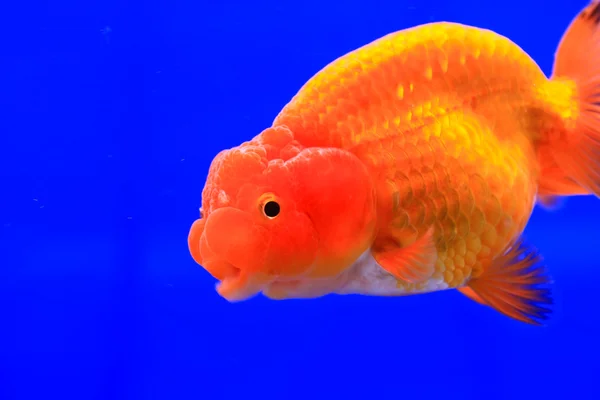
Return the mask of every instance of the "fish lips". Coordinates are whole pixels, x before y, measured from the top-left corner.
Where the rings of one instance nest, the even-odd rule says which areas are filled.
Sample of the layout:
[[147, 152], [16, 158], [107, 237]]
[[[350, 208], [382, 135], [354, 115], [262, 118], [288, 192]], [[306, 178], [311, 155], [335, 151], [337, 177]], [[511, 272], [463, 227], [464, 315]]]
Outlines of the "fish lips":
[[241, 301], [260, 293], [265, 286], [274, 279], [266, 274], [261, 273], [260, 268], [261, 261], [264, 257], [265, 246], [260, 234], [257, 235], [257, 228], [248, 213], [230, 207], [226, 207], [214, 211], [206, 218], [196, 220], [192, 225], [188, 237], [188, 247], [193, 259], [215, 278], [220, 281], [216, 288], [218, 293], [229, 301]]

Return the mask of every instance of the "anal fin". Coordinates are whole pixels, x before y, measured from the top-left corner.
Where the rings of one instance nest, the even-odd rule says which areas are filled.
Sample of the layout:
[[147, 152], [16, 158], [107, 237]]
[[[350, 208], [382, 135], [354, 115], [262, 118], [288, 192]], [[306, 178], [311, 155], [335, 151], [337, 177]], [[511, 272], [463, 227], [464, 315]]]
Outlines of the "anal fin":
[[462, 286], [464, 287], [457, 288], [457, 290], [467, 297], [476, 302], [483, 305], [487, 306], [488, 304], [476, 293], [475, 293], [473, 289], [468, 286]]
[[520, 238], [505, 254], [497, 258], [482, 275], [469, 281], [467, 285], [477, 297], [469, 296], [469, 290], [462, 293], [481, 303], [486, 304], [503, 314], [520, 321], [536, 325], [541, 325], [543, 320], [547, 320], [551, 312], [550, 308], [552, 302], [550, 287], [551, 281], [541, 257], [537, 250], [525, 244]]
[[424, 281], [432, 276], [437, 258], [437, 250], [434, 241], [434, 229], [432, 226], [425, 234], [407, 247], [399, 247], [395, 245], [391, 245], [379, 247], [375, 247], [372, 252], [375, 259], [380, 266], [396, 278], [396, 279], [411, 283], [416, 283]]

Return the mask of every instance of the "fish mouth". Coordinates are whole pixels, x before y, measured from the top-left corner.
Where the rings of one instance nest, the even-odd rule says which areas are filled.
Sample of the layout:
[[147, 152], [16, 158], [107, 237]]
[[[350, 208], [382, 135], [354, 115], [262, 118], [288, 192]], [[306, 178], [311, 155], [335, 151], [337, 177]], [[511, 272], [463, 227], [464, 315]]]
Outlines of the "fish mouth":
[[246, 300], [261, 293], [266, 286], [266, 282], [257, 281], [254, 276], [251, 277], [244, 274], [237, 268], [237, 274], [226, 277], [218, 283], [216, 285], [216, 290], [220, 296], [231, 302], [238, 302]]
[[220, 296], [231, 302], [236, 302], [246, 300], [260, 293], [270, 280], [268, 277], [257, 274], [249, 274], [233, 264], [219, 257], [210, 247], [205, 232], [206, 219], [198, 219], [193, 223], [188, 236], [188, 245], [190, 253], [195, 262], [201, 266], [210, 274], [219, 281], [216, 285], [216, 290]]
[[313, 298], [320, 297], [337, 290], [343, 277], [319, 279], [308, 279], [298, 276], [284, 278], [265, 274], [257, 271], [251, 272], [244, 268], [240, 268], [217, 254], [211, 247], [205, 231], [206, 219], [199, 219], [194, 222], [190, 230], [188, 241], [189, 250], [194, 260], [210, 274], [219, 281], [216, 285], [216, 290], [219, 295], [230, 302], [239, 302], [250, 298], [262, 293], [267, 297], [274, 300], [281, 300], [293, 298]]

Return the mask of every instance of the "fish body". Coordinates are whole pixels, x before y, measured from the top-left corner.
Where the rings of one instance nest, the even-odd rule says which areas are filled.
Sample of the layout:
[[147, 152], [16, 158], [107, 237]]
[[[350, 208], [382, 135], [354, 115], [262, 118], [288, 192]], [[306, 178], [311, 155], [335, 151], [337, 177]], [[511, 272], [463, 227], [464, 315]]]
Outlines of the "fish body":
[[421, 26], [389, 35], [335, 61], [314, 77], [283, 110], [275, 120], [274, 126], [286, 126], [300, 143], [308, 147], [339, 147], [353, 153], [365, 163], [377, 187], [379, 231], [375, 246], [385, 246], [385, 241], [392, 241], [392, 246], [408, 246], [433, 226], [438, 256], [431, 279], [416, 285], [405, 281], [398, 281], [398, 287], [410, 292], [432, 287], [430, 281], [437, 281], [440, 288], [461, 286], [468, 278], [479, 275], [489, 258], [499, 253], [524, 229], [533, 207], [539, 172], [532, 140], [539, 131], [539, 125], [553, 117], [551, 110], [544, 115], [536, 110], [547, 110], [544, 93], [537, 89], [548, 82], [541, 70], [520, 48], [507, 39], [492, 32], [458, 24], [438, 23]]
[[432, 23], [392, 33], [339, 58], [314, 75], [282, 110], [271, 125], [253, 139], [214, 157], [203, 192], [201, 218], [193, 224], [188, 241], [193, 258], [221, 282], [218, 293], [230, 300], [243, 300], [261, 292], [272, 299], [317, 297], [332, 293], [398, 296], [455, 288], [471, 298], [523, 322], [538, 323], [549, 315], [551, 300], [549, 282], [540, 254], [521, 237], [537, 201], [546, 206], [565, 196], [600, 194], [600, 109], [595, 102], [599, 96], [600, 64], [599, 2], [593, 0], [573, 21], [559, 45], [552, 77], [547, 78], [537, 64], [517, 44], [492, 31], [449, 22]]

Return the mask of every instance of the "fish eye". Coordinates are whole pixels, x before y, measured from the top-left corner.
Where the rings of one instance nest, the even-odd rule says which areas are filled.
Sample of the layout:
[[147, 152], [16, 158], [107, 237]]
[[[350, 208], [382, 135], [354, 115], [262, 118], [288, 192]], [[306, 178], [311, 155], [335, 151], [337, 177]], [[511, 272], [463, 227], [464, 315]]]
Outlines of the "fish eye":
[[263, 207], [263, 212], [265, 216], [272, 219], [278, 216], [280, 212], [280, 204], [275, 201], [271, 200], [267, 202], [266, 202]]

